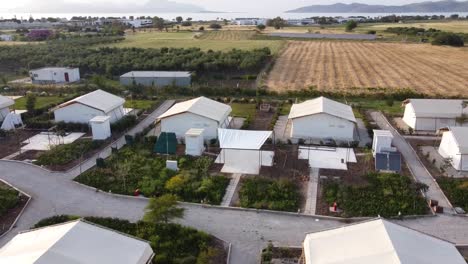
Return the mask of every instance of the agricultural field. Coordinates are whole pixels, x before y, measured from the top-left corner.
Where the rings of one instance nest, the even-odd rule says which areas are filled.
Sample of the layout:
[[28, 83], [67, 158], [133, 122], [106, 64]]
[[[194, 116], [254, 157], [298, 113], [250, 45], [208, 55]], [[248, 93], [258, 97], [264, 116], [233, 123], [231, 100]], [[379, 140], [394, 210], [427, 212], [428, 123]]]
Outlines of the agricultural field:
[[468, 64], [468, 50], [464, 48], [457, 48], [434, 46], [419, 44], [384, 43], [329, 41], [290, 41], [282, 52], [268, 76], [266, 82], [269, 89], [280, 92], [304, 89], [312, 86], [324, 91], [333, 91], [346, 90], [350, 92], [371, 88], [393, 89], [404, 88], [409, 88], [419, 92], [431, 95], [468, 95]]
[[464, 20], [458, 21], [434, 21], [426, 22], [428, 21], [418, 22], [417, 21], [410, 23], [379, 23], [375, 24], [367, 23], [369, 24], [362, 23], [355, 29], [358, 31], [363, 31], [374, 30], [378, 31], [382, 30], [382, 31], [390, 27], [411, 27], [422, 28], [427, 29], [432, 28], [444, 31], [452, 32], [457, 33], [468, 33], [468, 21]]
[[238, 49], [249, 50], [267, 47], [269, 47], [273, 53], [277, 53], [282, 47], [285, 41], [279, 40], [259, 40], [251, 39], [256, 33], [253, 31], [231, 31], [224, 30], [220, 31], [207, 31], [204, 33], [195, 33], [186, 31], [176, 32], [146, 32], [128, 33], [125, 40], [121, 42], [105, 45], [112, 47], [126, 47], [149, 48], [161, 48], [165, 47], [182, 48], [187, 48], [196, 47], [205, 51], [209, 50], [224, 51], [228, 51], [235, 48]]

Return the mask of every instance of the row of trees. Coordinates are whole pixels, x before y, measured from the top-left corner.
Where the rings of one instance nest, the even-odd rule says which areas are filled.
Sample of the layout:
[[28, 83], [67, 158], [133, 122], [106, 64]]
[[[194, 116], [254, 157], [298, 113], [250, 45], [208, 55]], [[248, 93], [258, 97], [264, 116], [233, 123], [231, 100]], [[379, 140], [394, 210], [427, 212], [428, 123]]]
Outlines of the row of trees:
[[446, 45], [451, 46], [460, 47], [464, 46], [464, 42], [468, 39], [468, 34], [464, 33], [456, 33], [446, 32], [439, 30], [431, 28], [428, 29], [412, 27], [390, 27], [385, 30], [385, 32], [393, 33], [400, 35], [421, 36], [429, 38], [432, 38], [432, 45]]

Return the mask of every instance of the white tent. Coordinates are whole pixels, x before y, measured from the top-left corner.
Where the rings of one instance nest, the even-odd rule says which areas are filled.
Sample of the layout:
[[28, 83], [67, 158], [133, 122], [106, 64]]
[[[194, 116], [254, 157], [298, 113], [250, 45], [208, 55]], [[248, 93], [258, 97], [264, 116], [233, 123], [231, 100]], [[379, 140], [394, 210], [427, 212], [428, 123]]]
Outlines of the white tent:
[[15, 127], [23, 124], [22, 119], [20, 114], [17, 114], [12, 112], [8, 114], [3, 121], [1, 127], [1, 129], [6, 130], [11, 130], [15, 129]]
[[315, 233], [308, 234], [305, 239], [303, 245], [305, 260], [305, 264], [417, 264], [439, 264], [443, 263], [458, 264], [466, 264], [463, 258], [453, 244], [419, 232], [382, 219], [377, 219], [362, 223], [354, 224], [338, 228]]
[[33, 230], [21, 233], [15, 236], [10, 242], [0, 249], [0, 264], [63, 264], [67, 263], [86, 264], [146, 264], [150, 262], [154, 254], [148, 242], [108, 229], [84, 221], [79, 220]]
[[260, 168], [262, 166], [273, 166], [274, 151], [262, 151], [260, 149], [268, 138], [272, 135], [272, 131], [255, 131], [226, 129], [218, 129], [219, 142], [222, 150], [220, 154], [216, 159], [216, 163], [225, 163], [221, 171], [221, 172], [230, 173], [253, 174], [259, 174]]
[[356, 163], [357, 161], [353, 148], [340, 148], [320, 146], [315, 147], [313, 146], [299, 146], [298, 159], [305, 159], [309, 161], [309, 166], [312, 168], [333, 169], [342, 170], [347, 170], [347, 162]]
[[441, 156], [446, 159], [449, 159], [452, 165], [456, 170], [461, 171], [468, 171], [468, 127], [450, 127], [448, 131], [443, 133], [442, 139], [438, 151]]

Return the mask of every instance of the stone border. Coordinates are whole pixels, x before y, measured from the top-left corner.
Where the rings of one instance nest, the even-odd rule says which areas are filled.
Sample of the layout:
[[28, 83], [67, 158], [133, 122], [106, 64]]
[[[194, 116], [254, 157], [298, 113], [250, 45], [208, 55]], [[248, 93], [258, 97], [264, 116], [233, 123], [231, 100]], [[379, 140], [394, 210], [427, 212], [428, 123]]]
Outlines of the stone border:
[[32, 196], [15, 187], [6, 181], [0, 179], [1, 182], [7, 185], [11, 188], [17, 191], [28, 198], [28, 200], [19, 213], [14, 221], [10, 226], [8, 230], [6, 231], [1, 235], [0, 234], [0, 239], [7, 235], [16, 225], [16, 224], [23, 213], [28, 206], [31, 200], [32, 200]]

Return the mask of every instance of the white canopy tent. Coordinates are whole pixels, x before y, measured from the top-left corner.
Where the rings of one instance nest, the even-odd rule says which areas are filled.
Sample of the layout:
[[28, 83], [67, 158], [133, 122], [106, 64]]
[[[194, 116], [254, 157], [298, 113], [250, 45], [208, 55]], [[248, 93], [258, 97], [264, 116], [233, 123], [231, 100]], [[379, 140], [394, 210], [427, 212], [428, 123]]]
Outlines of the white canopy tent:
[[221, 149], [221, 152], [215, 162], [218, 163], [225, 164], [220, 172], [229, 173], [252, 174], [259, 174], [261, 166], [273, 166], [274, 151], [264, 151], [260, 149], [266, 141], [272, 135], [272, 131], [255, 131], [226, 129], [218, 129], [218, 135]]
[[18, 234], [7, 244], [0, 251], [0, 264], [63, 264], [67, 263], [86, 264], [146, 264], [150, 262], [154, 255], [153, 251], [148, 242], [105, 228], [80, 220], [70, 222], [32, 230]]
[[352, 148], [340, 148], [320, 146], [299, 146], [299, 159], [305, 159], [309, 161], [309, 166], [312, 168], [333, 169], [342, 170], [347, 170], [347, 162], [356, 163], [357, 161], [356, 156]]

